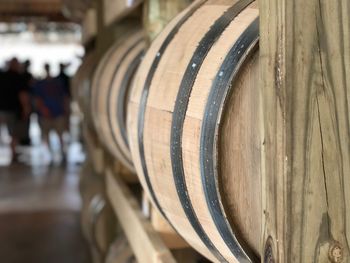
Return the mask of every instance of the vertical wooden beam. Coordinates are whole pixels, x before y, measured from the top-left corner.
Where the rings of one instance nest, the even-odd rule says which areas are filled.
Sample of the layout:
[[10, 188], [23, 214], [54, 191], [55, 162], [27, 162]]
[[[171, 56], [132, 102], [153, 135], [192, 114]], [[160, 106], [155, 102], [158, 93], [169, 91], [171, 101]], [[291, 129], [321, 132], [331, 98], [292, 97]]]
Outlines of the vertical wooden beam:
[[96, 48], [98, 57], [102, 57], [111, 45], [119, 41], [121, 41], [133, 31], [137, 28], [141, 28], [141, 14], [138, 18], [138, 16], [123, 17], [123, 19], [110, 24], [106, 25], [105, 21], [106, 11], [109, 8], [105, 6], [106, 2], [102, 0], [95, 0], [95, 5], [97, 12], [97, 31]]
[[95, 2], [95, 6], [97, 14], [97, 34], [96, 45], [97, 55], [100, 59], [106, 51], [112, 44], [115, 38], [110, 27], [106, 27], [104, 23], [104, 4], [102, 0], [98, 0], [96, 1]]
[[96, 9], [92, 8], [89, 8], [86, 12], [83, 19], [82, 24], [82, 44], [85, 45], [86, 45], [96, 37], [97, 31], [97, 22]]
[[264, 121], [264, 139], [263, 208], [264, 213], [263, 242], [263, 262], [350, 262], [349, 248], [350, 240], [350, 101], [350, 0], [260, 0], [261, 30], [260, 52], [261, 56], [261, 75]]
[[192, 0], [145, 0], [143, 11], [144, 19], [144, 26], [149, 42], [152, 42], [156, 37], [173, 18], [194, 1]]

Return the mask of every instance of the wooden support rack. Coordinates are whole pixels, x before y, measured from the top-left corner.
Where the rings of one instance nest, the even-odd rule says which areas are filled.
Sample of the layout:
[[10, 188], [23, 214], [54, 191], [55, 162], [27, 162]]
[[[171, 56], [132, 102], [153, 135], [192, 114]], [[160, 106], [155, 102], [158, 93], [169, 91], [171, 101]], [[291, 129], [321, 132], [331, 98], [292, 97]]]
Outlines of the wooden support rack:
[[115, 213], [135, 254], [135, 256], [139, 263], [163, 263], [175, 263], [176, 261], [173, 256], [151, 224], [143, 215], [136, 199], [122, 180], [121, 180], [110, 171], [107, 171], [106, 176], [106, 187], [108, 196]]

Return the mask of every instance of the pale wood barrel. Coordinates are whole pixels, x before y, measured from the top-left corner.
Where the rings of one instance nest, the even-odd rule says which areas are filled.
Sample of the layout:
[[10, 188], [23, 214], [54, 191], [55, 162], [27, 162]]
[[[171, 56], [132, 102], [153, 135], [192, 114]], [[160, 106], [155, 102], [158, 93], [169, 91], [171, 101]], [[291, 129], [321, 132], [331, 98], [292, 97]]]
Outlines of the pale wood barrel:
[[130, 34], [130, 36], [121, 41], [119, 41], [110, 48], [103, 57], [97, 68], [93, 78], [90, 106], [95, 126], [101, 141], [110, 153], [131, 171], [134, 171], [129, 148], [126, 127], [126, 108], [129, 95], [129, 88], [138, 65], [140, 64], [145, 46], [144, 35], [142, 31], [137, 31]]
[[84, 120], [91, 123], [91, 116], [89, 115], [90, 111], [88, 107], [89, 107], [89, 103], [90, 93], [92, 78], [93, 73], [96, 67], [96, 61], [97, 59], [95, 51], [87, 52], [82, 61], [82, 63], [72, 80], [72, 86], [71, 91], [73, 99], [77, 102], [82, 113], [84, 113]]
[[116, 219], [112, 210], [104, 196], [104, 182], [102, 177], [94, 173], [90, 163], [86, 162], [83, 167], [81, 173], [80, 185], [79, 185], [82, 202], [81, 217], [81, 224], [83, 233], [90, 246], [94, 258], [99, 262], [106, 256], [108, 249], [115, 235]]
[[260, 122], [260, 99], [258, 85], [258, 8], [256, 2], [248, 0], [213, 0], [209, 1], [197, 1], [173, 20], [153, 42], [138, 70], [131, 93], [127, 121], [131, 152], [136, 170], [142, 184], [153, 203], [186, 241], [209, 259], [216, 262], [255, 262], [259, 259], [261, 223], [261, 192], [260, 151], [262, 144]]

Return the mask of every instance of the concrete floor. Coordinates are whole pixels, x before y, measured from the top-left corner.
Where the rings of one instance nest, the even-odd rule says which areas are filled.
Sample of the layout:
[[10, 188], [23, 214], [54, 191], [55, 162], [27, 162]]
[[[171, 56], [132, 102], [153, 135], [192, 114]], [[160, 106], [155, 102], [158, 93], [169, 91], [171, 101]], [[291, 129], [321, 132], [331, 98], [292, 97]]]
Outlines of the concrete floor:
[[81, 234], [79, 216], [81, 203], [78, 190], [79, 176], [79, 168], [73, 168], [69, 169], [61, 168], [38, 169], [34, 170], [27, 166], [21, 165], [14, 165], [8, 168], [0, 168], [0, 263], [90, 263], [90, 257], [87, 245]]

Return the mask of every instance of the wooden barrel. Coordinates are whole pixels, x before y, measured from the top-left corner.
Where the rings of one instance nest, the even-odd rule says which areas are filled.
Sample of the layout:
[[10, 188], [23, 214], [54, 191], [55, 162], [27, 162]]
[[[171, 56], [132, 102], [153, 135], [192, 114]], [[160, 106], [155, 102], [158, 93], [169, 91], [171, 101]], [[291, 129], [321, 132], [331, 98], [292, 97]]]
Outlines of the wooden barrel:
[[261, 208], [261, 189], [260, 152], [262, 144], [260, 122], [260, 98], [258, 86], [258, 8], [256, 2], [249, 0], [211, 0], [209, 1], [196, 1], [172, 21], [153, 42], [146, 54], [136, 76], [131, 93], [127, 121], [131, 151], [136, 171], [142, 184], [153, 203], [184, 239], [206, 257], [215, 262], [256, 262], [260, 256]]
[[123, 41], [117, 43], [110, 48], [106, 53], [99, 64], [93, 78], [90, 106], [95, 126], [101, 141], [110, 153], [132, 171], [134, 168], [131, 160], [126, 129], [126, 108], [129, 95], [129, 87], [135, 72], [141, 60], [145, 46], [144, 35], [142, 31], [138, 31], [133, 33]]
[[94, 173], [92, 168], [88, 161], [83, 166], [81, 173], [80, 185], [79, 185], [82, 202], [81, 217], [81, 222], [83, 233], [90, 246], [94, 258], [96, 258], [99, 263], [106, 256], [109, 246], [114, 238], [115, 232], [116, 220], [113, 211], [103, 196], [104, 190], [104, 183], [103, 178]]
[[92, 51], [87, 53], [84, 57], [81, 65], [72, 80], [72, 89], [71, 91], [73, 99], [77, 102], [82, 113], [84, 113], [84, 118], [86, 122], [91, 123], [91, 116], [89, 115], [90, 111], [88, 107], [89, 107], [90, 90], [91, 88], [92, 76], [95, 69], [96, 59], [96, 55], [94, 51]]

